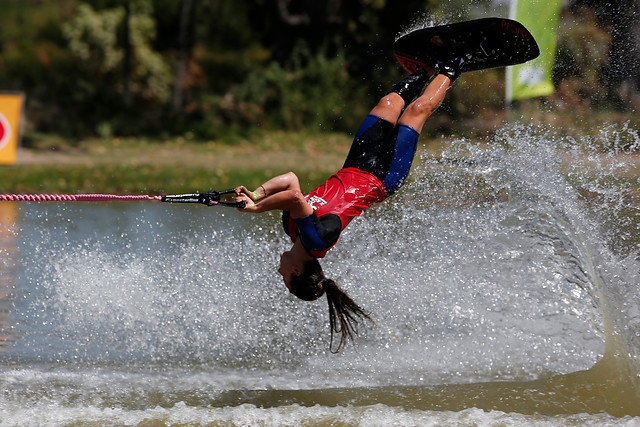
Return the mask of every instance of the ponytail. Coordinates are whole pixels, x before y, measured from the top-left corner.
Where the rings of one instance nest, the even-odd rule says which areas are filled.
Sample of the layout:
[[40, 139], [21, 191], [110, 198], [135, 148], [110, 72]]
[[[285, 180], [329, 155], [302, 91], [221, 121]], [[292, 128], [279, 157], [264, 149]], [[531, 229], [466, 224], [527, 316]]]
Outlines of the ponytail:
[[[317, 259], [313, 259], [304, 264], [303, 273], [298, 276], [292, 276], [290, 292], [299, 298], [308, 301], [316, 300], [326, 293], [328, 303], [331, 338], [330, 343], [330, 351], [335, 354], [341, 352], [349, 338], [353, 343], [354, 335], [358, 335], [357, 325], [360, 320], [364, 319], [372, 321], [368, 314], [351, 299], [347, 293], [340, 289], [334, 280], [326, 278]], [[340, 333], [341, 335], [337, 348], [333, 350], [334, 334]]]
[[[331, 330], [330, 351], [335, 354], [339, 353], [343, 349], [348, 337], [353, 343], [353, 336], [358, 334], [357, 326], [359, 320], [364, 319], [372, 321], [368, 314], [351, 299], [348, 294], [338, 287], [335, 281], [324, 278], [321, 284], [326, 292], [329, 310], [330, 330]], [[334, 333], [341, 333], [340, 340], [336, 349], [333, 349], [333, 341]]]

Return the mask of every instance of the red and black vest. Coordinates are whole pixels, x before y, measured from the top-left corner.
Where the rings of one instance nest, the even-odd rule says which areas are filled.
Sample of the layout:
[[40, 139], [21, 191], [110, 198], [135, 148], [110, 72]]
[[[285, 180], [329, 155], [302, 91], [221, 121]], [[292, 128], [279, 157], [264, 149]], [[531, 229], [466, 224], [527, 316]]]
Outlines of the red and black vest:
[[300, 237], [305, 248], [313, 257], [322, 258], [336, 244], [342, 231], [353, 219], [375, 203], [383, 201], [387, 194], [381, 181], [373, 175], [356, 168], [349, 167], [341, 170], [332, 176], [323, 184], [304, 197], [314, 210], [312, 215], [294, 220], [290, 217], [289, 212], [283, 212], [283, 223], [284, 229], [294, 243]]

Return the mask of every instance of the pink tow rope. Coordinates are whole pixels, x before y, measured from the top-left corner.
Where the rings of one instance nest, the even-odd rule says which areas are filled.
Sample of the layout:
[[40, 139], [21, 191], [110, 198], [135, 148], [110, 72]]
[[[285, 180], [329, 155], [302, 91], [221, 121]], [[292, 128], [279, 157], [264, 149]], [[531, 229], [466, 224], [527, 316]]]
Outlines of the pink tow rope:
[[130, 201], [153, 200], [161, 200], [162, 196], [134, 195], [122, 195], [100, 194], [80, 194], [76, 195], [54, 194], [17, 195], [7, 194], [5, 195], [0, 195], [0, 201], [89, 201], [93, 202], [98, 201]]
[[208, 192], [187, 194], [154, 196], [144, 195], [123, 195], [101, 194], [79, 194], [75, 195], [55, 194], [45, 194], [23, 195], [8, 194], [0, 195], [0, 201], [86, 201], [90, 202], [113, 201], [143, 201], [154, 200], [173, 203], [197, 203], [204, 204], [208, 206], [223, 206], [241, 208], [245, 207], [245, 201], [236, 202], [220, 201], [223, 195], [235, 196], [235, 189], [230, 189], [219, 192], [214, 191]]

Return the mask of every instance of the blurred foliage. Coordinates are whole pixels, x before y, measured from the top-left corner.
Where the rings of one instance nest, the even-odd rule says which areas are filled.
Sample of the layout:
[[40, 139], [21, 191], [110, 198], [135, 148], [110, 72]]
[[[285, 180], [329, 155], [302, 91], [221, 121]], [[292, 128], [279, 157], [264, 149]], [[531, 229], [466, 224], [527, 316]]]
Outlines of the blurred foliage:
[[[108, 82], [118, 87], [120, 82], [119, 78], [123, 69], [124, 49], [118, 37], [125, 13], [123, 6], [97, 12], [88, 4], [78, 4], [74, 18], [62, 24], [62, 32], [68, 43], [69, 49], [74, 56], [80, 60], [80, 64], [86, 71], [104, 84]], [[150, 13], [151, 9], [150, 4], [145, 7], [135, 8], [131, 20], [131, 40], [134, 62], [131, 70], [133, 78], [132, 90], [134, 95], [145, 101], [162, 105], [169, 100], [172, 75], [168, 65], [161, 55], [153, 50], [151, 43], [155, 38], [155, 23]]]
[[80, 4], [77, 8], [76, 14], [73, 18], [62, 25], [62, 33], [69, 42], [69, 50], [82, 61], [83, 65], [89, 67], [102, 77], [122, 65], [123, 51], [119, 46], [117, 30], [124, 17], [124, 9], [119, 8], [104, 11], [100, 13], [95, 12], [89, 4]]
[[[328, 131], [349, 131], [358, 125], [358, 121], [367, 114], [370, 106], [357, 101], [365, 97], [362, 86], [348, 84], [349, 79], [342, 56], [330, 58], [320, 54], [312, 54], [305, 48], [294, 53], [292, 60], [287, 66], [274, 61], [268, 63], [265, 67], [250, 71], [241, 85], [235, 85], [222, 97], [204, 98], [201, 110], [206, 111], [203, 122], [209, 129], [210, 137], [220, 136], [216, 130], [222, 128], [231, 128], [235, 133], [256, 125], [268, 129], [300, 130], [308, 127]], [[206, 133], [208, 129], [201, 129], [199, 133]]]
[[608, 97], [607, 82], [610, 36], [606, 31], [597, 25], [596, 16], [591, 10], [582, 8], [575, 14], [565, 13], [562, 17], [558, 35], [559, 41], [554, 69], [554, 78], [558, 90], [556, 99], [561, 101], [564, 105], [573, 108], [584, 108], [592, 105], [602, 105], [606, 103]]
[[[403, 29], [428, 22], [446, 22], [471, 18], [492, 7], [492, 0], [463, 1], [411, 0], [396, 3], [389, 0], [257, 0], [242, 2], [231, 0], [0, 0], [0, 79], [1, 89], [26, 91], [26, 131], [61, 134], [67, 137], [138, 135], [170, 136], [191, 133], [201, 140], [247, 134], [257, 129], [352, 131], [389, 85], [404, 74], [392, 55], [393, 40]], [[557, 63], [554, 76], [559, 90], [547, 104], [556, 109], [608, 107], [607, 80], [610, 34], [587, 9], [576, 13], [565, 13], [561, 20]], [[424, 131], [433, 134], [451, 128], [450, 117], [476, 121], [487, 128], [503, 106], [504, 81], [501, 69], [468, 74], [456, 84], [449, 99]], [[183, 89], [182, 108], [177, 115], [170, 107], [172, 91], [178, 84]], [[181, 82], [174, 82], [182, 48], [188, 53]], [[185, 20], [180, 21], [185, 3], [193, 5]], [[130, 83], [131, 103], [125, 101], [124, 91]]]

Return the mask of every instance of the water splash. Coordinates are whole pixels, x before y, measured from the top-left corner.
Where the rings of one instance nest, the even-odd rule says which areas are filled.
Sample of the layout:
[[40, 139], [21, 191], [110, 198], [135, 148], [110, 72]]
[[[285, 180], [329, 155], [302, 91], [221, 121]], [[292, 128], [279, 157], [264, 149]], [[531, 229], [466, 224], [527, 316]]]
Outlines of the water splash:
[[[605, 410], [628, 415], [637, 398], [640, 311], [638, 307], [638, 212], [633, 181], [619, 180], [628, 171], [632, 147], [638, 137], [630, 128], [606, 129], [599, 138], [575, 141], [538, 128], [516, 126], [503, 128], [485, 147], [463, 139], [454, 142], [437, 158], [424, 155], [416, 159], [410, 182], [391, 199], [354, 221], [323, 263], [326, 272], [372, 313], [377, 325], [363, 330], [356, 346], [335, 357], [328, 352], [327, 302], [303, 303], [288, 295], [275, 270], [278, 252], [288, 246], [279, 229], [278, 216], [227, 215], [218, 210], [156, 207], [41, 207], [39, 213], [23, 212], [23, 270], [15, 302], [17, 342], [9, 354], [16, 363], [51, 363], [86, 372], [105, 369], [104, 377], [125, 377], [124, 393], [136, 399], [106, 390], [89, 392], [73, 376], [63, 381], [54, 376], [44, 384], [32, 385], [31, 397], [52, 386], [63, 405], [73, 405], [75, 397], [64, 393], [75, 388], [110, 407], [129, 400], [167, 407], [186, 401], [203, 406], [251, 403], [260, 407], [308, 403], [307, 390], [317, 398], [328, 388], [343, 388], [337, 396], [366, 406], [376, 402], [413, 408], [459, 410], [459, 405], [505, 410], [563, 414]], [[515, 395], [524, 406], [509, 406]], [[603, 146], [617, 146], [626, 147], [603, 152]]]

